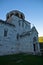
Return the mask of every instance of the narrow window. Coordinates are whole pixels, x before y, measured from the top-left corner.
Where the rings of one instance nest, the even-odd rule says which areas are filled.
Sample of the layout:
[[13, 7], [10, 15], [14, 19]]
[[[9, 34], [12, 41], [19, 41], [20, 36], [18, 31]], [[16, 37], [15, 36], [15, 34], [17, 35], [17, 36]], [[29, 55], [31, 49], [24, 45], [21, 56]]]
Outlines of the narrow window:
[[34, 52], [35, 50], [35, 44], [33, 44]]
[[4, 29], [4, 37], [8, 36], [7, 35], [8, 30], [6, 29]]
[[16, 12], [15, 16], [19, 17], [19, 14], [17, 13]]
[[24, 27], [24, 22], [22, 20], [22, 27]]
[[20, 27], [20, 23], [19, 21], [19, 25]]
[[20, 27], [20, 20], [18, 22]]
[[19, 34], [17, 34], [17, 41], [19, 38]]
[[7, 16], [7, 19], [9, 19], [9, 16]]
[[21, 19], [23, 19], [23, 15], [21, 13]]
[[10, 16], [14, 15], [14, 13], [11, 13]]

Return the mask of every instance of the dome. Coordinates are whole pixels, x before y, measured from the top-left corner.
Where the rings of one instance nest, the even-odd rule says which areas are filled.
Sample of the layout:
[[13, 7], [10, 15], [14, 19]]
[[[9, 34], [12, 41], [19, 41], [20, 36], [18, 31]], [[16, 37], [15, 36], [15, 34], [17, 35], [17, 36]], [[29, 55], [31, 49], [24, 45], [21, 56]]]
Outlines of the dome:
[[18, 17], [22, 19], [25, 19], [25, 17], [23, 13], [17, 10], [14, 10], [10, 11], [8, 14], [7, 12], [6, 19], [7, 20], [13, 15]]

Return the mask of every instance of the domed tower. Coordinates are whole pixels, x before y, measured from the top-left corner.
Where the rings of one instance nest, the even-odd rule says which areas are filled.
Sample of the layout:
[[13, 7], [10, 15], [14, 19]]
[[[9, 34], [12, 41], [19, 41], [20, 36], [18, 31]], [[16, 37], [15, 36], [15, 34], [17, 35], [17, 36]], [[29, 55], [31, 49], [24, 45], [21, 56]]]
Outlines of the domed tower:
[[10, 18], [11, 20], [11, 18], [13, 15], [18, 17], [22, 19], [25, 19], [25, 17], [23, 13], [17, 10], [12, 10], [14, 11], [10, 11], [8, 14], [7, 12], [6, 19], [7, 22]]

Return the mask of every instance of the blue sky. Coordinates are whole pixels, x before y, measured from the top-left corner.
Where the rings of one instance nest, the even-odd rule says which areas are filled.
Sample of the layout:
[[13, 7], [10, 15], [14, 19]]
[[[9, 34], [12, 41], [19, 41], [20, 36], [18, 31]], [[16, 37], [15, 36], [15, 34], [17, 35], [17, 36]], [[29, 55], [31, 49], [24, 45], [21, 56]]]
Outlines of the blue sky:
[[6, 13], [12, 10], [18, 10], [24, 13], [26, 18], [25, 19], [30, 22], [32, 26], [34, 25], [38, 31], [39, 35], [39, 36], [43, 36], [43, 0], [0, 0], [0, 19], [5, 20], [6, 20]]

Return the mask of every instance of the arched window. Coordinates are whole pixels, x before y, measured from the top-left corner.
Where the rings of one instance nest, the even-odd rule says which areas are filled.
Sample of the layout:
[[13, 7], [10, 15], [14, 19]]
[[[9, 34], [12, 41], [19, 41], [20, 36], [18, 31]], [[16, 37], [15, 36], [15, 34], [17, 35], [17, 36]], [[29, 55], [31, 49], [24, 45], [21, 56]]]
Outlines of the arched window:
[[11, 13], [10, 16], [14, 15], [14, 13]]
[[4, 29], [4, 37], [8, 36], [7, 35], [8, 29]]
[[19, 34], [17, 34], [17, 41], [19, 38]]
[[33, 45], [34, 51], [36, 51], [35, 47], [36, 47], [34, 43]]
[[9, 16], [7, 16], [7, 19], [9, 19]]
[[17, 13], [16, 12], [15, 16], [19, 17], [19, 14]]
[[23, 15], [21, 13], [21, 19], [23, 19]]

